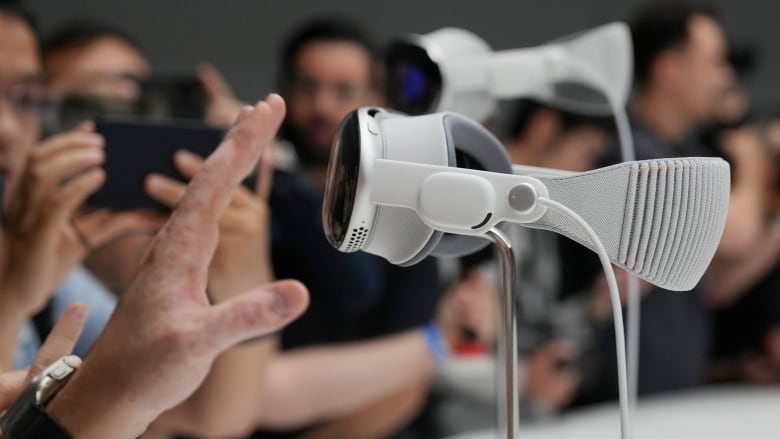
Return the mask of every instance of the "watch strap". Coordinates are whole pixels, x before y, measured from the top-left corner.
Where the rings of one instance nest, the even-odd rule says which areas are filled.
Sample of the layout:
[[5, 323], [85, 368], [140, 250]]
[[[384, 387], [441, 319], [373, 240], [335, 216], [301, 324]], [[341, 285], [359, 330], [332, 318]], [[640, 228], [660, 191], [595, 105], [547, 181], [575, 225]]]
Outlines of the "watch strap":
[[22, 414], [20, 419], [11, 426], [8, 431], [4, 432], [6, 439], [73, 439], [71, 435], [57, 422], [51, 418], [44, 408], [34, 403], [31, 408]]

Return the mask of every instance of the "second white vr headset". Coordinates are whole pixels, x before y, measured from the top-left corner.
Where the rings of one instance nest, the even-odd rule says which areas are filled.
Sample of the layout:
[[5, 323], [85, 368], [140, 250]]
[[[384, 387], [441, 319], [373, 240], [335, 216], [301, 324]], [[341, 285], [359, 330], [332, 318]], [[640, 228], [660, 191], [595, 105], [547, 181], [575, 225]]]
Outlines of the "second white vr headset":
[[593, 243], [575, 221], [536, 202], [541, 197], [551, 199], [573, 210], [593, 228], [608, 253], [611, 262], [656, 285], [671, 290], [688, 290], [696, 285], [712, 259], [724, 227], [729, 198], [730, 176], [728, 163], [718, 158], [666, 159], [626, 163], [582, 173], [557, 176], [543, 172], [515, 175], [509, 158], [500, 142], [482, 126], [460, 114], [442, 113], [412, 117], [376, 108], [362, 108], [351, 113], [343, 122], [333, 148], [327, 178], [323, 220], [328, 241], [343, 252], [363, 251], [384, 257], [396, 265], [412, 265], [432, 254], [455, 256], [470, 253], [487, 244], [482, 235], [500, 222], [514, 222], [554, 231], [594, 249]]
[[589, 114], [608, 114], [626, 102], [632, 84], [632, 46], [630, 32], [625, 23], [612, 23], [535, 47], [498, 51], [494, 52], [484, 40], [467, 30], [456, 28], [444, 28], [425, 35], [409, 35], [391, 43], [385, 61], [387, 69], [388, 97], [391, 107], [409, 114], [416, 115], [441, 111], [453, 111], [483, 122], [493, 112], [498, 100], [524, 96], [533, 97], [573, 112]]

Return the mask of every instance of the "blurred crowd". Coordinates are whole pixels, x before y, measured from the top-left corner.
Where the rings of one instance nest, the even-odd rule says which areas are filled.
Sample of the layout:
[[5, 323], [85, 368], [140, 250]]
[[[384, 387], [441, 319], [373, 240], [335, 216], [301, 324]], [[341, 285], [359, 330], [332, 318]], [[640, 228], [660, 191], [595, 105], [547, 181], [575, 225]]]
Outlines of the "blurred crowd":
[[[143, 438], [432, 438], [494, 426], [498, 299], [495, 262], [490, 251], [456, 260], [427, 259], [411, 267], [399, 267], [369, 253], [339, 253], [324, 238], [321, 216], [326, 168], [339, 123], [354, 109], [385, 104], [383, 50], [362, 25], [335, 15], [301, 23], [280, 41], [276, 90], [286, 102], [286, 112], [272, 146], [255, 162], [253, 184], [236, 188], [218, 221], [218, 241], [207, 268], [207, 301], [217, 308], [243, 292], [278, 279], [296, 279], [308, 289], [308, 309], [303, 292], [281, 294], [279, 329], [233, 346], [216, 356], [194, 393], [157, 415]], [[141, 264], [187, 190], [186, 181], [204, 167], [204, 158], [181, 150], [172, 159], [183, 180], [153, 174], [144, 181], [144, 193], [167, 209], [118, 211], [93, 206], [90, 198], [108, 178], [101, 169], [107, 148], [92, 119], [117, 114], [161, 120], [184, 117], [197, 118], [206, 126], [228, 129], [248, 109], [215, 66], [205, 63], [175, 79], [157, 75], [135, 37], [104, 23], [72, 21], [41, 37], [32, 18], [18, 2], [2, 1], [0, 5], [0, 173], [4, 180], [0, 275], [0, 372], [30, 367], [59, 319], [75, 319], [84, 327], [72, 351], [89, 363], [95, 343], [108, 344], [104, 329], [123, 296], [144, 272]], [[683, 2], [651, 2], [628, 17], [634, 48], [634, 89], [628, 108], [638, 159], [717, 155], [731, 163], [731, 199], [723, 237], [707, 274], [694, 290], [681, 294], [642, 282], [639, 397], [725, 383], [780, 385], [780, 113], [752, 106], [747, 90], [759, 54], [754, 47], [733, 43], [715, 9]], [[618, 399], [617, 368], [608, 287], [595, 254], [551, 232], [512, 226], [506, 228], [515, 247], [522, 423], [541, 422], [582, 406]], [[613, 119], [583, 116], [527, 98], [505, 103], [486, 124], [501, 139], [514, 163], [581, 172], [621, 161]], [[110, 324], [113, 343], [132, 345], [138, 334], [150, 330], [146, 314], [127, 311], [123, 326]], [[175, 308], [174, 295], [146, 313]], [[627, 289], [627, 273], [617, 269], [622, 295]], [[146, 375], [159, 374], [152, 361]]]

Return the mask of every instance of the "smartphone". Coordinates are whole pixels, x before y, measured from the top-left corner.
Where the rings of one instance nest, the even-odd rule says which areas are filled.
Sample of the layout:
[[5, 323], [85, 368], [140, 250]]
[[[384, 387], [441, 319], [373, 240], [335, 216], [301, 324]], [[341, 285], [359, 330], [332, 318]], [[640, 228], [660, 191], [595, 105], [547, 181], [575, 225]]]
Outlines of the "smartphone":
[[207, 101], [207, 97], [199, 80], [193, 75], [157, 75], [141, 81], [141, 96], [137, 104], [139, 113], [149, 117], [180, 119], [195, 119], [200, 120], [204, 117]]
[[[95, 207], [108, 208], [114, 210], [152, 209], [166, 211], [170, 209], [147, 196], [142, 185], [148, 174], [157, 173], [183, 181], [186, 179], [175, 169], [173, 158], [175, 152], [184, 149], [206, 158], [217, 148], [225, 134], [223, 130], [212, 127], [197, 121], [163, 121], [129, 118], [103, 118], [96, 121], [96, 131], [105, 137], [105, 162], [103, 166], [106, 173], [106, 180], [100, 189], [89, 198], [88, 204]], [[254, 179], [250, 178], [243, 182], [252, 189]]]

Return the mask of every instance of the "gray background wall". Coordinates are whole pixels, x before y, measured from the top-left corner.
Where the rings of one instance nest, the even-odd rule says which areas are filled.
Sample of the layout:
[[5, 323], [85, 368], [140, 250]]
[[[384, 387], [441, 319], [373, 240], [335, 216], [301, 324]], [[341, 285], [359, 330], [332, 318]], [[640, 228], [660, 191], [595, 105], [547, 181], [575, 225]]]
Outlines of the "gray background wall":
[[[533, 45], [563, 35], [624, 17], [640, 4], [641, 0], [570, 0], [518, 1], [484, 0], [469, 1], [443, 0], [320, 0], [139, 0], [127, 1], [105, 0], [29, 0], [29, 5], [37, 15], [45, 33], [67, 20], [82, 17], [93, 18], [119, 26], [137, 38], [145, 48], [155, 68], [161, 71], [179, 71], [191, 69], [202, 60], [212, 62], [222, 70], [242, 98], [251, 99], [262, 97], [273, 88], [277, 46], [291, 28], [308, 17], [324, 13], [345, 14], [363, 22], [382, 42], [402, 32], [428, 32], [444, 26], [460, 26], [476, 32], [496, 49]], [[762, 45], [762, 60], [751, 86], [752, 94], [758, 104], [780, 103], [780, 41], [777, 32], [780, 15], [780, 0], [715, 0], [710, 3], [719, 8], [729, 32], [740, 40], [750, 40]]]

